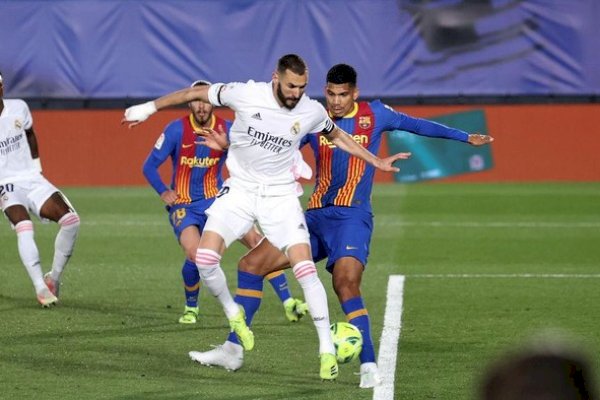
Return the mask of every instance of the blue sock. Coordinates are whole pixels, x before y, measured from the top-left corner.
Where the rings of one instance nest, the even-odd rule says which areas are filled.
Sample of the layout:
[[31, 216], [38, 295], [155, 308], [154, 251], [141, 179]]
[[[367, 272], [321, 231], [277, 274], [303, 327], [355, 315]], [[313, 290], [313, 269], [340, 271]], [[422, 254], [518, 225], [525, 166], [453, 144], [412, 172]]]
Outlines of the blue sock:
[[[238, 286], [234, 300], [244, 308], [246, 323], [250, 327], [254, 316], [258, 310], [263, 296], [263, 276], [257, 275], [242, 271], [238, 271]], [[230, 332], [227, 341], [239, 344], [237, 337], [234, 332]]]
[[182, 276], [184, 284], [185, 295], [186, 299], [186, 306], [191, 307], [198, 307], [198, 299], [200, 287], [200, 278], [198, 269], [194, 262], [187, 259], [182, 266]]
[[367, 309], [365, 308], [362, 297], [360, 296], [345, 301], [341, 306], [349, 323], [355, 325], [361, 332], [363, 339], [363, 346], [360, 355], [360, 359], [361, 363], [371, 362], [375, 362], [375, 351], [371, 336], [371, 330], [370, 321]]
[[266, 276], [282, 303], [288, 299], [291, 298], [291, 294], [288, 285], [287, 279], [284, 271], [277, 271], [266, 275]]

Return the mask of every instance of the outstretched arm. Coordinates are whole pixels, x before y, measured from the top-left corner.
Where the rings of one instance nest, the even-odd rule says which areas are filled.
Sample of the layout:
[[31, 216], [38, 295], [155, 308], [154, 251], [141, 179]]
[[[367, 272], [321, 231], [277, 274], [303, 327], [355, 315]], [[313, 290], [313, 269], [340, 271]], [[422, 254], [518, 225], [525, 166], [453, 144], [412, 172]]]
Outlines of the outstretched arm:
[[337, 127], [335, 127], [333, 131], [325, 136], [336, 146], [352, 155], [357, 157], [383, 171], [390, 172], [398, 172], [400, 169], [392, 165], [396, 160], [409, 158], [412, 153], [398, 153], [383, 159], [380, 158], [373, 154], [362, 146], [356, 143], [349, 134]]
[[158, 110], [196, 100], [208, 102], [208, 92], [209, 86], [205, 85], [183, 89], [173, 92], [154, 100], [127, 108], [121, 123], [132, 122], [127, 126], [131, 128], [139, 124], [144, 121]]
[[415, 118], [410, 116], [390, 109], [392, 121], [391, 126], [397, 129], [404, 130], [418, 135], [436, 138], [443, 138], [456, 140], [468, 143], [475, 146], [485, 145], [494, 141], [493, 137], [476, 133], [470, 134], [459, 129], [453, 128], [430, 120], [419, 118]]

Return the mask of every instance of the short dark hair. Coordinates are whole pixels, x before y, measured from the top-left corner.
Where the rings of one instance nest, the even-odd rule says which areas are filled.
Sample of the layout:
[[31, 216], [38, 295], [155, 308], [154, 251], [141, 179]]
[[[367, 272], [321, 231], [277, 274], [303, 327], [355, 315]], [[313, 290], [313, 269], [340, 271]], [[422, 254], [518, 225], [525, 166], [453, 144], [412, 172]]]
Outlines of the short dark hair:
[[209, 86], [213, 84], [209, 81], [205, 80], [195, 80], [190, 86], [190, 87], [205, 86]]
[[281, 73], [285, 73], [286, 70], [289, 70], [298, 75], [303, 75], [306, 73], [307, 67], [305, 62], [299, 55], [295, 54], [288, 54], [281, 57], [278, 61], [277, 68], [277, 72]]
[[356, 86], [357, 80], [357, 74], [355, 69], [351, 66], [347, 64], [337, 64], [330, 68], [330, 70], [328, 71], [326, 79], [327, 83], [340, 84], [349, 84], [352, 86]]

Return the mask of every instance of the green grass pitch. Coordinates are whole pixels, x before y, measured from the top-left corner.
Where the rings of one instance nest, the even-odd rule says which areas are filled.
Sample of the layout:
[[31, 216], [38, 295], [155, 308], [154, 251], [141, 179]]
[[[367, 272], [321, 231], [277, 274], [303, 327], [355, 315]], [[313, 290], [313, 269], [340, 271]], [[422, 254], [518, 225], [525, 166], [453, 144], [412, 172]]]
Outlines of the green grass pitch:
[[[358, 389], [358, 362], [342, 365], [337, 383], [323, 383], [319, 380], [316, 333], [308, 318], [296, 324], [287, 323], [280, 303], [266, 282], [263, 304], [254, 322], [256, 349], [246, 355], [244, 368], [234, 373], [200, 366], [188, 360], [188, 350], [205, 350], [224, 341], [227, 331], [226, 320], [215, 299], [202, 292], [200, 322], [193, 327], [176, 324], [184, 303], [180, 272], [183, 256], [175, 240], [158, 197], [148, 188], [65, 188], [65, 192], [81, 214], [82, 225], [76, 251], [64, 274], [60, 305], [47, 311], [38, 307], [32, 287], [18, 256], [15, 237], [6, 221], [0, 227], [0, 399], [100, 399], [373, 399], [373, 390]], [[428, 184], [376, 186], [374, 193], [375, 228], [369, 265], [363, 281], [363, 293], [370, 312], [377, 351], [383, 326], [388, 276], [395, 274], [405, 275], [402, 318], [394, 385], [395, 399], [472, 399], [483, 367], [495, 357], [544, 329], [561, 329], [590, 354], [596, 378], [600, 372], [600, 183], [550, 183], [546, 184]], [[45, 271], [50, 264], [56, 224], [34, 225]], [[223, 263], [231, 289], [236, 285], [235, 265], [243, 250], [235, 243], [225, 255]], [[332, 321], [345, 319], [331, 289], [330, 276], [320, 268], [321, 277], [328, 291]], [[301, 297], [300, 289], [288, 272], [293, 293]]]

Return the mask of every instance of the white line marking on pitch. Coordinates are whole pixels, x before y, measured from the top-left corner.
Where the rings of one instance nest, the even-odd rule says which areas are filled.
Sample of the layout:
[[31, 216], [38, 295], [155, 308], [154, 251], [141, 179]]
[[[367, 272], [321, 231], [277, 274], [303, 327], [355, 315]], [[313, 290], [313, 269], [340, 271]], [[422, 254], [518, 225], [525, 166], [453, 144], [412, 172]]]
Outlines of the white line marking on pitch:
[[402, 275], [391, 275], [388, 280], [387, 296], [383, 330], [381, 335], [378, 362], [379, 371], [383, 380], [382, 384], [374, 388], [373, 400], [394, 400], [395, 378], [396, 365], [401, 325], [401, 319], [403, 304], [403, 294], [405, 277]]
[[454, 278], [544, 278], [567, 279], [577, 279], [596, 278], [600, 278], [600, 274], [560, 274], [526, 273], [522, 273], [520, 274], [416, 274], [406, 275], [407, 278], [437, 278], [441, 279]]
[[449, 227], [472, 228], [546, 228], [554, 229], [573, 228], [591, 228], [595, 229], [600, 227], [600, 222], [557, 222], [541, 221], [519, 222], [518, 221], [510, 222], [491, 221], [487, 222], [465, 221], [417, 221], [413, 222], [409, 221], [400, 221], [392, 218], [386, 219], [378, 214], [379, 219], [375, 221], [376, 226], [385, 227], [407, 226], [408, 227], [416, 226], [431, 227]]
[[403, 308], [404, 283], [406, 278], [439, 278], [443, 279], [450, 278], [541, 278], [574, 279], [600, 278], [600, 274], [533, 274], [526, 273], [522, 274], [429, 274], [399, 275], [391, 275], [388, 280], [386, 307], [384, 317], [384, 324], [381, 335], [378, 362], [379, 371], [383, 381], [381, 385], [374, 388], [373, 400], [393, 400], [395, 391], [395, 375], [400, 335], [402, 323], [401, 319]]

